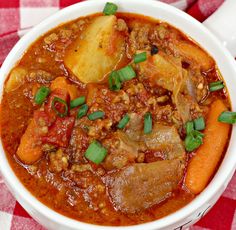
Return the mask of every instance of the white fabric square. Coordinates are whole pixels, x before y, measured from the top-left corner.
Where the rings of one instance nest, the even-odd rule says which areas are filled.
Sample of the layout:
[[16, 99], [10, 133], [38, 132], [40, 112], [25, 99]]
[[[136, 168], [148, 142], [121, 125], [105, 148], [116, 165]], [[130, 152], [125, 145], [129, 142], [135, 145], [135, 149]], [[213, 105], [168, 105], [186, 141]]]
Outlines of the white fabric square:
[[36, 25], [49, 16], [53, 14], [59, 10], [59, 7], [55, 7], [39, 8], [31, 8], [21, 7], [20, 10], [20, 28], [28, 28], [32, 26]]
[[0, 210], [0, 229], [3, 230], [10, 230], [11, 228], [12, 215], [7, 213], [1, 212]]

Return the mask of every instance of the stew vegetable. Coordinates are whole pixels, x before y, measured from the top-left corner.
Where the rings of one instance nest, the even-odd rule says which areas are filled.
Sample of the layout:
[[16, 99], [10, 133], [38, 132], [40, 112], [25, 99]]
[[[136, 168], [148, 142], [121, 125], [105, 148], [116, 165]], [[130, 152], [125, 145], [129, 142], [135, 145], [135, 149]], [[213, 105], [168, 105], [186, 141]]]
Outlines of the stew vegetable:
[[227, 148], [231, 132], [231, 124], [236, 123], [236, 115], [231, 110], [230, 101], [224, 81], [213, 58], [190, 38], [169, 24], [140, 15], [117, 12], [118, 6], [112, 3], [107, 3], [102, 13], [82, 17], [55, 28], [36, 40], [29, 48], [18, 63], [11, 71], [5, 83], [1, 106], [1, 136], [5, 151], [12, 168], [25, 187], [38, 199], [49, 207], [64, 215], [82, 221], [102, 225], [133, 225], [158, 219], [179, 209], [188, 203], [204, 190], [216, 171]]

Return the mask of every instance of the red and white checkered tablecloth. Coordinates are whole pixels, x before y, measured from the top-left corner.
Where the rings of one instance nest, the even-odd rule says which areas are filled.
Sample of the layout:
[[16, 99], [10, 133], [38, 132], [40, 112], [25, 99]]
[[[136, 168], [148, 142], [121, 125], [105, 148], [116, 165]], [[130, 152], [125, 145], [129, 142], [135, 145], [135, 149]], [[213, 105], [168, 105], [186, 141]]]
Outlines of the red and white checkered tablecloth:
[[[78, 2], [82, 0], [0, 0], [0, 66], [3, 61], [10, 50], [22, 35], [26, 33], [31, 27], [50, 15], [58, 11], [59, 9]], [[196, 224], [189, 229], [194, 230], [236, 230], [236, 173], [224, 193], [216, 204], [208, 214]], [[0, 175], [0, 230], [44, 230], [44, 228], [31, 218], [28, 214], [13, 197], [6, 187]], [[162, 0], [162, 1], [173, 5], [183, 10], [185, 10], [191, 15], [200, 21], [202, 21], [210, 15], [221, 5], [224, 0]]]

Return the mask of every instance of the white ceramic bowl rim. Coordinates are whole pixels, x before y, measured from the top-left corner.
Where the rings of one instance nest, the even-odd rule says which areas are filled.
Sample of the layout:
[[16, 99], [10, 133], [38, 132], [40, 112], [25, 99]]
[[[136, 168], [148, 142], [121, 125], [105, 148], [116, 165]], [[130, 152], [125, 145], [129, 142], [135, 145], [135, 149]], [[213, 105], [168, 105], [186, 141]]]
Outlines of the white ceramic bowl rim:
[[[52, 210], [40, 202], [22, 185], [12, 170], [5, 156], [2, 144], [0, 146], [0, 169], [10, 190], [14, 193], [18, 200], [23, 199], [28, 204], [47, 218], [51, 219], [65, 227], [77, 229], [83, 229], [100, 230], [98, 229], [112, 230], [116, 228], [131, 230], [146, 229], [154, 229], [163, 228], [177, 222], [181, 219], [185, 218], [205, 204], [210, 201], [214, 194], [218, 193], [222, 187], [226, 187], [228, 182], [234, 171], [236, 164], [236, 158], [232, 153], [236, 148], [236, 143], [231, 140], [236, 138], [236, 130], [233, 128], [231, 139], [227, 153], [220, 167], [215, 176], [205, 190], [190, 203], [181, 209], [161, 219], [147, 223], [133, 226], [122, 227], [98, 226], [77, 221], [64, 216]], [[160, 17], [157, 14], [156, 18], [166, 18], [166, 21], [188, 34], [201, 44], [201, 46], [208, 50], [213, 57], [217, 56], [216, 60], [220, 70], [225, 78], [231, 97], [233, 94], [233, 89], [230, 83], [236, 83], [235, 78], [231, 81], [228, 75], [231, 74], [236, 78], [236, 68], [234, 60], [227, 50], [221, 44], [215, 36], [208, 31], [203, 25], [185, 13], [175, 8], [160, 2], [148, 1], [126, 0], [112, 0], [120, 6], [120, 11], [128, 11], [123, 9], [130, 9], [129, 12], [136, 12], [141, 14], [142, 11], [145, 16], [150, 11], [154, 12], [155, 9], [159, 9]], [[77, 3], [58, 12], [44, 21], [34, 28], [19, 41], [11, 51], [5, 61], [0, 71], [0, 76], [1, 96], [2, 94], [4, 81], [9, 72], [14, 65], [21, 57], [25, 48], [34, 42], [38, 37], [46, 32], [50, 29], [55, 27], [62, 22], [71, 20], [77, 17], [67, 16], [81, 11], [84, 16], [101, 11], [106, 0], [100, 0], [98, 1], [92, 1]], [[236, 108], [236, 99], [231, 98], [234, 111]], [[173, 20], [170, 15], [174, 18], [178, 17], [180, 22]], [[186, 32], [187, 28], [190, 31], [192, 26], [193, 32]], [[203, 43], [205, 38], [207, 46]], [[154, 13], [152, 13], [154, 18]]]

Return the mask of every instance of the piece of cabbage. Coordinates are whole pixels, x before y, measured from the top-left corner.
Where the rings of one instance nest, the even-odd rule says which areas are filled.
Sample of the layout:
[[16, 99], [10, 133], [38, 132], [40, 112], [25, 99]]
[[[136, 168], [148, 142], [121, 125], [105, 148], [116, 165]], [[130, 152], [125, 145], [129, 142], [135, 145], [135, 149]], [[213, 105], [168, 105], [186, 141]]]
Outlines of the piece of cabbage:
[[197, 46], [186, 42], [178, 42], [173, 46], [174, 52], [179, 54], [182, 58], [185, 61], [193, 65], [195, 65], [199, 66], [202, 71], [207, 71], [211, 69], [214, 65], [214, 62], [212, 58], [205, 52]]
[[182, 68], [181, 58], [174, 57], [170, 55], [166, 55], [165, 53], [159, 51], [159, 53], [150, 57], [146, 61], [139, 64], [140, 68], [140, 72], [142, 76], [150, 81], [153, 86], [157, 85], [162, 87], [172, 92], [172, 100], [184, 123], [191, 119], [190, 109], [193, 105], [197, 106], [196, 93], [196, 87], [193, 83], [188, 71]]

